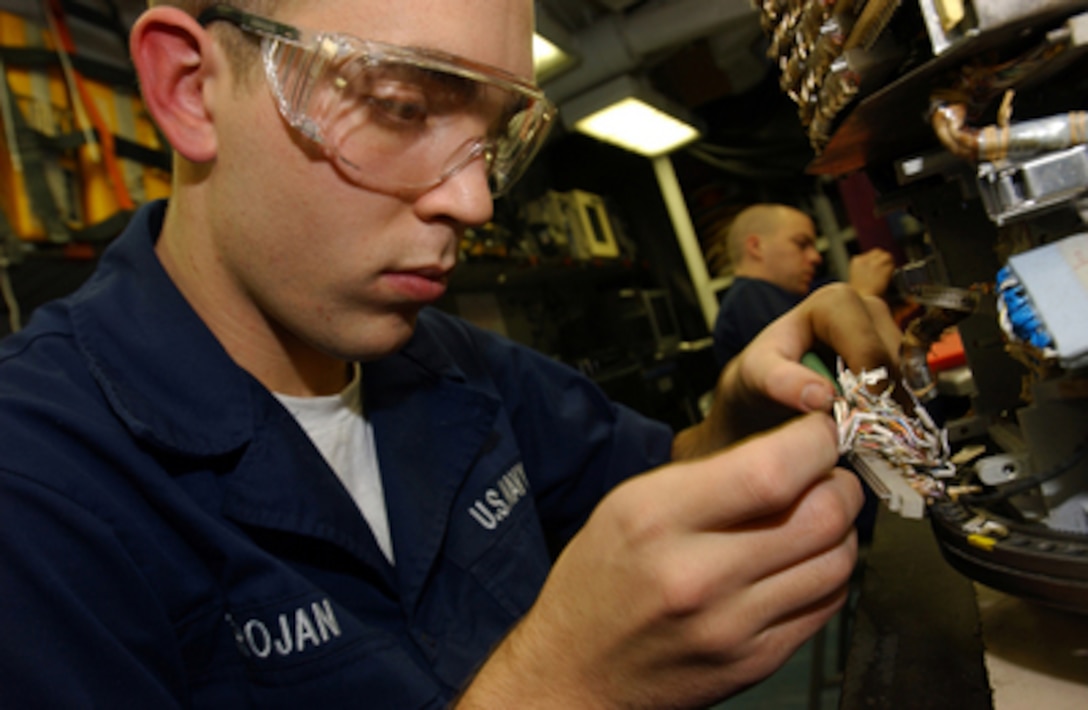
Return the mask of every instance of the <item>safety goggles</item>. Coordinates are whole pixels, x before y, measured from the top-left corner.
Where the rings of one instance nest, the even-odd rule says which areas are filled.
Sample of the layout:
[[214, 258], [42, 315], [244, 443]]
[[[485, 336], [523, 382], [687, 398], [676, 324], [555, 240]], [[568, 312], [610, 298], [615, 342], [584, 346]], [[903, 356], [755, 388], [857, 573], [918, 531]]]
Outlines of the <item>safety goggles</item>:
[[342, 173], [355, 183], [372, 191], [409, 197], [418, 196], [444, 182], [477, 159], [485, 161], [492, 196], [502, 196], [521, 175], [543, 143], [556, 112], [539, 88], [502, 70], [436, 51], [395, 46], [342, 34], [303, 30], [221, 4], [208, 7], [197, 18], [201, 26], [223, 20], [260, 39], [266, 76], [283, 118], [342, 167]]

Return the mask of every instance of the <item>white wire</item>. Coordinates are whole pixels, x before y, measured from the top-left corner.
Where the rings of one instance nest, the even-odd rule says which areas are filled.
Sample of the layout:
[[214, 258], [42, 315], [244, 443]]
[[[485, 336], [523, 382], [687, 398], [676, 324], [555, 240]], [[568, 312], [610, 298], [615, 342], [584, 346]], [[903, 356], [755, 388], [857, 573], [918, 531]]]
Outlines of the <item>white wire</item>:
[[18, 332], [21, 328], [21, 312], [12, 286], [8, 269], [8, 260], [5, 258], [0, 258], [0, 293], [1, 293], [8, 312], [10, 329], [12, 333]]

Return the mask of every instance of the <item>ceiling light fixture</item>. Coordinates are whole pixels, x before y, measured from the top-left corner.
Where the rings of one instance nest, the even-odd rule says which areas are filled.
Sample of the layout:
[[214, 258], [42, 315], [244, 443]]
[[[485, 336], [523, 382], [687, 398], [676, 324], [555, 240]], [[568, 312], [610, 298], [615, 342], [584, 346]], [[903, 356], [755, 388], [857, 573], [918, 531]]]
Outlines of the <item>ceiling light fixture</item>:
[[534, 74], [537, 82], [542, 83], [576, 66], [581, 60], [576, 50], [576, 42], [572, 36], [542, 8], [538, 7], [536, 15], [536, 25], [533, 37], [533, 54]]
[[630, 76], [621, 75], [566, 102], [561, 106], [560, 113], [567, 127], [648, 157], [656, 157], [665, 155], [699, 138], [702, 134], [700, 122], [683, 107]]

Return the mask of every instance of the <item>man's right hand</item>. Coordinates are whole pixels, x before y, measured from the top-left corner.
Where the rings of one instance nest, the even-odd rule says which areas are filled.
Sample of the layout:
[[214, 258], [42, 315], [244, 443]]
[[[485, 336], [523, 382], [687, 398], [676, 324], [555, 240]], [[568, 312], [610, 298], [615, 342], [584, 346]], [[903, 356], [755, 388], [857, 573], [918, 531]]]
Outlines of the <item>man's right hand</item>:
[[893, 256], [885, 250], [878, 248], [874, 248], [851, 258], [849, 265], [849, 282], [862, 296], [871, 296], [882, 297], [886, 292], [894, 275], [895, 265]]
[[835, 426], [827, 413], [813, 412], [717, 454], [670, 465], [628, 481], [609, 494], [559, 558], [535, 605], [483, 666], [458, 708], [542, 707], [577, 708], [701, 707], [742, 690], [771, 673], [841, 608], [856, 557], [855, 519], [864, 498], [855, 475], [834, 467], [838, 455]]

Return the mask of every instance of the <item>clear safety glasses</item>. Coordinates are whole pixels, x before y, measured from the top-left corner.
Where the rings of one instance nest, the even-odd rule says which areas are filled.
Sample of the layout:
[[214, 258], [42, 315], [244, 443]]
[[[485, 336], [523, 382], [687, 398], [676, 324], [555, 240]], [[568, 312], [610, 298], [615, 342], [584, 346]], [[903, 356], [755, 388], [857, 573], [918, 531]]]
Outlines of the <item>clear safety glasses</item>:
[[557, 112], [538, 88], [502, 70], [436, 51], [395, 46], [334, 33], [308, 31], [244, 12], [228, 5], [213, 5], [196, 18], [203, 25], [226, 20], [243, 31], [260, 37], [266, 76], [284, 119], [340, 165], [343, 173], [356, 184], [376, 192], [412, 197], [434, 188], [479, 158], [486, 163], [491, 194], [501, 196], [521, 175], [542, 144]]

